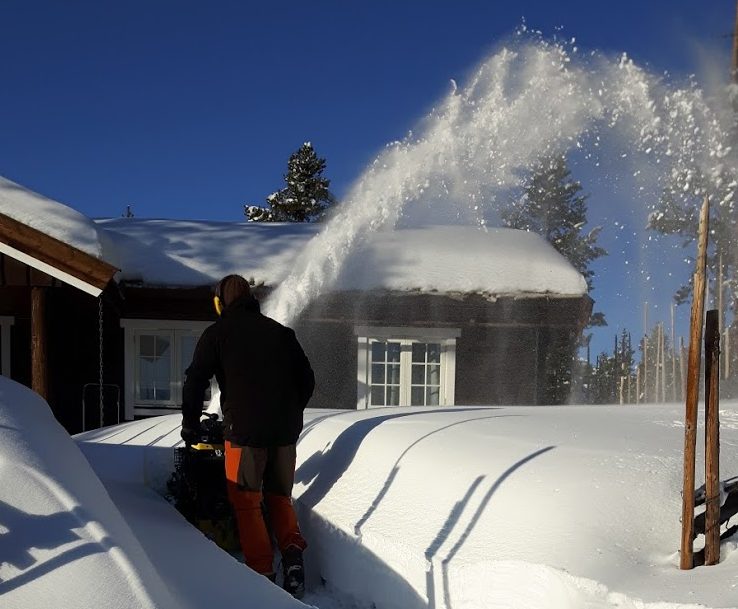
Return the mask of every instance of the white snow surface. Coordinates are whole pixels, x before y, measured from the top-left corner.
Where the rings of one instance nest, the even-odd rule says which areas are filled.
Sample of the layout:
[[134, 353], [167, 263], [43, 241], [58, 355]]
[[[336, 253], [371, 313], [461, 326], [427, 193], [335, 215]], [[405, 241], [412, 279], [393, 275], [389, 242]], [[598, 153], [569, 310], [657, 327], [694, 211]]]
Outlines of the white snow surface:
[[[390, 408], [359, 411], [308, 411], [299, 445], [294, 498], [309, 547], [306, 553], [309, 586], [304, 602], [325, 609], [501, 608], [550, 609], [669, 609], [738, 607], [738, 539], [724, 541], [720, 565], [679, 571], [678, 558], [683, 429], [681, 404], [625, 406]], [[269, 608], [301, 605], [200, 535], [160, 496], [173, 467], [173, 447], [179, 444], [179, 416], [171, 415], [90, 431], [70, 439], [53, 420], [45, 403], [26, 389], [0, 377], [0, 466], [2, 470], [0, 536], [0, 593], [3, 607], [204, 607], [228, 605]], [[738, 474], [738, 403], [721, 404], [722, 479]]]
[[0, 177], [0, 213], [93, 256], [97, 258], [103, 258], [103, 247], [99, 231], [94, 221], [70, 207], [34, 192], [5, 178]]
[[[0, 606], [4, 609], [135, 609], [139, 608], [180, 609], [233, 606], [256, 609], [301, 607], [300, 603], [226, 554], [189, 525], [171, 505], [142, 481], [146, 470], [144, 458], [158, 451], [156, 443], [146, 450], [131, 434], [132, 429], [159, 427], [161, 419], [121, 428], [120, 444], [106, 446], [114, 451], [102, 454], [103, 460], [92, 465], [101, 468], [99, 477], [74, 441], [55, 420], [46, 402], [28, 389], [0, 375], [0, 585]], [[171, 466], [171, 445], [179, 436], [178, 426], [164, 450], [165, 436], [157, 436], [159, 452], [166, 453]], [[104, 476], [107, 471], [115, 473], [109, 479]], [[108, 436], [117, 433], [109, 428]]]
[[[494, 295], [552, 294], [579, 296], [587, 292], [585, 279], [552, 247], [537, 234], [509, 229], [483, 229], [473, 226], [427, 226], [420, 228], [374, 232], [349, 256], [333, 290], [373, 289], [484, 293]], [[323, 225], [302, 223], [232, 223], [153, 219], [119, 218], [96, 221], [109, 237], [105, 259], [122, 270], [120, 279], [141, 281], [149, 285], [192, 286], [214, 283], [227, 274], [236, 273], [268, 286], [277, 286], [292, 271], [307, 244], [321, 229]]]

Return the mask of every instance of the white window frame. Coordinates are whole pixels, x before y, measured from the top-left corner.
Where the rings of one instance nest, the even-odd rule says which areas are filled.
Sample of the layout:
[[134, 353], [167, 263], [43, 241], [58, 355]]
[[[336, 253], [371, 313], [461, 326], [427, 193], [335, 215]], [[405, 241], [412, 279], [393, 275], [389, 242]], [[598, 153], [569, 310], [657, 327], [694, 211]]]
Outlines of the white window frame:
[[[200, 337], [202, 333], [212, 322], [176, 320], [120, 319], [120, 325], [124, 330], [124, 375], [125, 397], [125, 420], [131, 420], [136, 416], [153, 416], [180, 412], [184, 373], [190, 362], [181, 362], [181, 338], [185, 336]], [[172, 352], [170, 375], [170, 399], [166, 401], [137, 400], [139, 385], [137, 361], [138, 351], [138, 342], [141, 335], [169, 336]], [[215, 390], [216, 384], [214, 378], [211, 383], [211, 390]]]
[[11, 328], [14, 324], [14, 316], [0, 316], [0, 359], [2, 363], [2, 369], [0, 369], [0, 375], [10, 378], [11, 370], [11, 363], [10, 359], [11, 355]]
[[461, 330], [457, 328], [378, 327], [368, 326], [356, 326], [353, 331], [357, 337], [358, 348], [357, 367], [357, 410], [378, 407], [370, 405], [370, 358], [371, 342], [375, 340], [401, 342], [400, 369], [400, 406], [410, 406], [412, 360], [411, 345], [416, 342], [429, 343], [437, 343], [441, 345], [441, 383], [438, 407], [455, 405], [456, 340], [461, 334]]

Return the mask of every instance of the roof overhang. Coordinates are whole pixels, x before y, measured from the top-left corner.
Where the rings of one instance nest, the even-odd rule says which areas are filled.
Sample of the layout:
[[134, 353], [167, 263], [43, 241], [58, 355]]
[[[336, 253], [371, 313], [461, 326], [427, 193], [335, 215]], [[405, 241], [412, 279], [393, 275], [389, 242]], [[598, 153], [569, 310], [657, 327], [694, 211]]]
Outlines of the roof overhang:
[[5, 215], [0, 213], [0, 252], [87, 293], [98, 297], [119, 269], [106, 262]]

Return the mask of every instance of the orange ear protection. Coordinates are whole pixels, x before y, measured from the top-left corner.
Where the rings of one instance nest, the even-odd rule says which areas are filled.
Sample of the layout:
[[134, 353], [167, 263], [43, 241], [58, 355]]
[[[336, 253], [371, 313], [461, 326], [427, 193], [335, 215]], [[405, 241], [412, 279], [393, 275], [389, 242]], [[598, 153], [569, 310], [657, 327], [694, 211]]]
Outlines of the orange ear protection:
[[223, 309], [223, 304], [220, 295], [220, 291], [221, 287], [219, 283], [216, 289], [216, 293], [213, 298], [213, 302], [217, 315], [221, 316]]

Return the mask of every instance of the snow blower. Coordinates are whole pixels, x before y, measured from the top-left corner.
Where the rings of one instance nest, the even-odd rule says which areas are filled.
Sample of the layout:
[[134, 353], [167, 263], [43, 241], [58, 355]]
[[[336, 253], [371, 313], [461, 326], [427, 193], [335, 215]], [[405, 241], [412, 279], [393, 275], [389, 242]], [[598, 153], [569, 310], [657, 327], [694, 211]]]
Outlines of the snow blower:
[[202, 433], [197, 444], [175, 448], [174, 461], [174, 471], [167, 483], [169, 499], [188, 521], [196, 527], [207, 537], [226, 551], [233, 553], [240, 550], [236, 525], [231, 506], [228, 500], [224, 467], [224, 451], [223, 426], [217, 415], [208, 413], [206, 418], [201, 423]]

